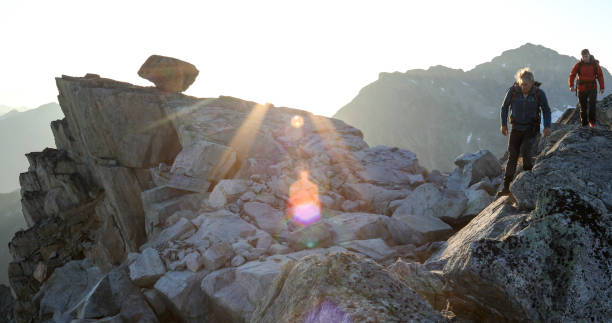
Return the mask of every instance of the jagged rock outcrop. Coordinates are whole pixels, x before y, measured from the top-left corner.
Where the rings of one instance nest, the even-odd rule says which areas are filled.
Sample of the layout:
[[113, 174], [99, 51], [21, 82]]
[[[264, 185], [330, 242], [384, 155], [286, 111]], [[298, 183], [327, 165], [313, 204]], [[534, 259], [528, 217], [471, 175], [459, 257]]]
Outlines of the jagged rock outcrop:
[[[57, 79], [60, 103], [66, 117], [51, 124], [58, 148], [30, 154], [30, 170], [21, 175], [23, 205], [30, 228], [16, 235], [10, 246], [16, 260], [11, 265], [11, 283], [17, 294], [17, 321], [41, 321], [39, 303], [29, 301], [35, 296], [61, 287], [63, 281], [49, 278], [71, 261], [85, 258], [105, 276], [99, 278], [96, 296], [127, 288], [121, 300], [154, 315], [157, 320], [173, 319], [192, 322], [225, 318], [247, 322], [259, 299], [249, 296], [250, 307], [235, 307], [246, 302], [236, 291], [252, 291], [245, 279], [260, 267], [257, 262], [269, 263], [272, 270], [255, 290], [264, 296], [284, 262], [312, 254], [347, 250], [382, 263], [391, 263], [400, 255], [416, 261], [436, 249], [429, 243], [446, 238], [452, 231], [443, 217], [430, 219], [424, 212], [390, 218], [399, 201], [404, 201], [417, 186], [427, 184], [430, 179], [443, 184], [443, 177], [429, 176], [411, 151], [385, 147], [367, 147], [360, 131], [337, 120], [312, 115], [299, 110], [258, 104], [229, 97], [200, 99], [114, 81], [90, 74], [83, 78], [65, 77]], [[296, 215], [292, 187], [298, 180], [298, 170], [306, 170], [316, 197], [305, 210], [315, 210], [316, 223], [302, 222]], [[97, 296], [77, 300], [91, 309], [107, 309], [95, 315], [106, 320], [117, 320], [135, 314], [117, 303], [111, 309]], [[83, 310], [50, 307], [46, 315], [86, 320]], [[442, 196], [451, 196], [443, 185], [437, 188]], [[445, 209], [452, 209], [454, 199], [446, 199]], [[297, 128], [291, 124], [294, 118], [302, 119]], [[221, 279], [224, 283], [203, 284]], [[214, 305], [204, 306], [193, 299]]]
[[13, 323], [14, 321], [13, 309], [14, 303], [14, 298], [9, 287], [5, 285], [0, 285], [0, 317], [4, 317], [4, 322], [9, 323]]
[[326, 257], [314, 256], [307, 257], [297, 262], [288, 262], [275, 280], [266, 297], [258, 306], [250, 322], [380, 322], [403, 321], [436, 322], [443, 321], [442, 315], [432, 309], [430, 305], [400, 280], [374, 262], [346, 253], [335, 253]]
[[[284, 275], [282, 264], [299, 263], [304, 256], [330, 257], [330, 266], [344, 258], [357, 275], [382, 270], [400, 257], [412, 262], [425, 260], [442, 245], [443, 241], [477, 214], [490, 200], [501, 177], [499, 162], [486, 150], [460, 157], [454, 174], [425, 171], [411, 151], [381, 146], [368, 147], [360, 131], [338, 120], [317, 116], [298, 110], [254, 103], [230, 97], [201, 99], [87, 75], [83, 78], [65, 77], [57, 79], [64, 119], [51, 123], [58, 149], [29, 154], [30, 170], [22, 175], [22, 202], [30, 228], [17, 234], [10, 245], [15, 260], [11, 265], [11, 284], [17, 295], [15, 310], [17, 322], [71, 319], [84, 321], [94, 319], [112, 321], [137, 319], [139, 310], [145, 321], [218, 322], [248, 322], [277, 277]], [[95, 271], [94, 284], [81, 287], [83, 293], [64, 295], [69, 300], [55, 304], [49, 296], [61, 290], [68, 280], [58, 278], [75, 269], [81, 277], [84, 271]], [[412, 292], [398, 279], [381, 272], [382, 279], [396, 290], [408, 293], [388, 296], [397, 306]], [[436, 321], [440, 316], [414, 297], [421, 319]], [[365, 278], [363, 287], [371, 297], [384, 291]], [[407, 312], [383, 312], [380, 317], [411, 318]], [[329, 256], [334, 252], [346, 252], [369, 260], [359, 259], [352, 256]], [[313, 318], [323, 319], [326, 309], [314, 313]], [[315, 287], [312, 295], [326, 290], [324, 286]], [[261, 310], [259, 316], [277, 315]], [[30, 299], [46, 299], [41, 304]], [[425, 204], [422, 196], [431, 196]]]

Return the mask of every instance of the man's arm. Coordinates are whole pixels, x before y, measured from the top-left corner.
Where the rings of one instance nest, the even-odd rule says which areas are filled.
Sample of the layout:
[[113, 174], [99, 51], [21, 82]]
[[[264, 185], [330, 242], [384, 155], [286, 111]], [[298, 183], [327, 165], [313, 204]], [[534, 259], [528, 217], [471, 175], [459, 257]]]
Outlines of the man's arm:
[[571, 91], [573, 91], [574, 87], [574, 81], [576, 77], [578, 71], [578, 67], [579, 63], [576, 63], [573, 67], [570, 73], [570, 75], [568, 79], [568, 84]]
[[512, 98], [512, 93], [513, 89], [511, 87], [507, 92], [501, 107], [501, 115], [500, 113], [501, 120], [501, 124], [503, 127], [507, 127], [507, 122], [509, 109], [511, 102], [510, 102]]
[[548, 103], [547, 98], [543, 90], [540, 89], [540, 109], [543, 115], [544, 128], [543, 132], [543, 136], [548, 137], [551, 133], [551, 110]]
[[507, 91], [506, 95], [502, 104], [500, 116], [501, 118], [501, 123], [500, 132], [505, 136], [507, 136], [507, 125], [508, 113], [512, 98], [513, 88], [511, 88]]
[[599, 64], [597, 64], [598, 74], [598, 79], [600, 90], [601, 93], [603, 94], [605, 88], [604, 83], [604, 79], [602, 70]]
[[542, 90], [540, 90], [540, 109], [543, 115], [544, 127], [545, 128], [550, 128], [551, 126], [551, 110], [549, 106], [545, 92]]

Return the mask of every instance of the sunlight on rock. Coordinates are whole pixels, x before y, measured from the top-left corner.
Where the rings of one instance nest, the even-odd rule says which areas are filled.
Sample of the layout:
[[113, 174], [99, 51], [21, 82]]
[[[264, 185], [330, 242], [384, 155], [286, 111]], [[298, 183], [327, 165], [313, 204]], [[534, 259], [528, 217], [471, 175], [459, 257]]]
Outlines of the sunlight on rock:
[[303, 117], [299, 116], [300, 115], [295, 115], [295, 116], [291, 118], [291, 125], [295, 128], [300, 128], [304, 125], [304, 121]]

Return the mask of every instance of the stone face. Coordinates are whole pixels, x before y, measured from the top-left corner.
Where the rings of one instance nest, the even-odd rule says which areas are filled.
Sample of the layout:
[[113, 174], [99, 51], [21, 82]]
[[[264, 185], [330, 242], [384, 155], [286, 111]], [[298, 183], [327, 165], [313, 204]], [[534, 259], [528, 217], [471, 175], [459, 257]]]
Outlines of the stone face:
[[441, 194], [439, 189], [432, 183], [426, 183], [419, 186], [404, 199], [399, 202], [399, 206], [395, 210], [394, 214], [402, 214], [425, 215], [434, 216], [433, 208], [441, 200]]
[[195, 234], [186, 241], [195, 245], [200, 245], [202, 241], [207, 240], [213, 244], [222, 242], [233, 243], [239, 240], [255, 235], [257, 228], [245, 221], [237, 215], [225, 210], [221, 210], [213, 213], [206, 213], [202, 214], [197, 218], [194, 221], [199, 228]]
[[444, 276], [452, 281], [456, 296], [469, 295], [469, 301], [464, 296], [462, 303], [472, 303], [470, 311], [476, 314], [472, 319], [492, 318], [533, 321], [549, 320], [560, 321], [576, 321], [587, 317], [597, 321], [605, 320], [610, 315], [612, 288], [607, 282], [612, 269], [609, 260], [612, 220], [603, 202], [597, 198], [563, 188], [549, 188], [541, 191], [537, 198], [536, 209], [529, 214], [520, 214], [499, 200], [492, 204], [448, 241], [448, 245], [428, 261], [428, 267], [443, 265]]
[[360, 162], [364, 166], [363, 170], [359, 172], [359, 176], [365, 181], [380, 185], [385, 185], [389, 186], [396, 185], [415, 185], [424, 182], [423, 174], [423, 168], [419, 165], [415, 154], [407, 150], [386, 147], [384, 146], [377, 146], [375, 147], [363, 149], [356, 153], [355, 156]]
[[246, 181], [242, 180], [221, 180], [214, 188], [209, 197], [209, 205], [214, 208], [219, 208], [225, 206], [229, 202], [231, 202], [238, 198], [238, 197], [248, 189]]
[[261, 229], [275, 236], [279, 234], [286, 227], [283, 213], [267, 204], [259, 202], [248, 202], [243, 205], [243, 213], [253, 219], [255, 224]]
[[[433, 308], [439, 311], [445, 310], [447, 305], [447, 300], [454, 298], [451, 285], [439, 271], [430, 271], [422, 263], [412, 263], [401, 260], [397, 260], [394, 264], [389, 267], [389, 271], [398, 275], [408, 286], [414, 290], [420, 295], [426, 299]], [[453, 305], [460, 303], [459, 300], [455, 300]]]
[[382, 187], [367, 183], [347, 183], [342, 188], [345, 197], [351, 200], [358, 200], [365, 201], [368, 207], [368, 209], [378, 214], [386, 214], [390, 202], [396, 200], [405, 198], [410, 193], [406, 190], [390, 190]]
[[199, 252], [195, 251], [185, 256], [185, 261], [187, 269], [191, 270], [193, 272], [197, 272], [202, 268], [204, 267], [205, 263], [203, 258], [200, 254]]
[[76, 141], [86, 154], [103, 159], [113, 159], [118, 161], [119, 165], [126, 167], [148, 168], [173, 160], [180, 149], [176, 132], [171, 123], [166, 120], [159, 94], [154, 91], [111, 80], [99, 78], [74, 78], [65, 76], [56, 80], [59, 93], [58, 99], [67, 121]]
[[330, 316], [340, 322], [364, 322], [368, 321], [385, 322], [408, 320], [416, 320], [426, 322], [442, 321], [442, 316], [437, 312], [415, 292], [393, 275], [374, 262], [346, 253], [335, 253], [326, 257], [312, 256], [304, 258], [298, 262], [291, 262], [285, 265], [269, 290], [266, 297], [258, 304], [250, 322], [321, 322]]
[[469, 217], [463, 215], [467, 206], [468, 200], [463, 191], [447, 190], [442, 193], [441, 198], [433, 208], [434, 215], [447, 223], [454, 225], [460, 225], [470, 220]]
[[19, 175], [20, 183], [22, 187], [22, 208], [26, 222], [30, 227], [46, 217], [58, 215], [63, 211], [73, 208], [91, 201], [91, 195], [100, 190], [92, 180], [92, 174], [84, 169], [65, 151], [48, 148], [40, 152], [28, 153], [26, 156], [30, 164], [28, 171]]
[[398, 202], [393, 202], [399, 204], [393, 214], [406, 214], [432, 216], [437, 217], [450, 224], [454, 224], [463, 220], [461, 216], [467, 205], [467, 199], [462, 191], [450, 190], [445, 190], [441, 191], [432, 183], [426, 183], [419, 186], [404, 199]]
[[389, 233], [394, 241], [399, 244], [410, 244], [421, 245], [430, 242], [443, 240], [449, 237], [453, 231], [452, 227], [438, 218], [430, 215], [423, 215], [405, 214], [400, 211], [395, 213], [391, 218], [385, 219]]
[[130, 280], [129, 274], [126, 269], [121, 267], [112, 271], [99, 281], [90, 293], [84, 299], [82, 305], [80, 305], [77, 311], [78, 318], [83, 319], [88, 319], [113, 316], [120, 313], [125, 302], [129, 296], [134, 295], [138, 293], [138, 288]]
[[206, 192], [210, 185], [211, 181], [218, 181], [226, 177], [228, 173], [236, 164], [236, 153], [232, 148], [211, 142], [202, 141], [198, 141], [187, 146], [179, 153], [174, 162], [171, 169], [171, 178], [168, 185], [175, 188], [198, 192]]
[[136, 251], [140, 245], [146, 241], [145, 222], [145, 216], [142, 204], [141, 196], [142, 188], [135, 173], [132, 169], [123, 167], [107, 167], [99, 166], [96, 169], [102, 182], [102, 185], [110, 202], [118, 212], [113, 213], [113, 217], [123, 237], [128, 251]]
[[163, 322], [158, 319], [155, 313], [148, 304], [144, 296], [137, 294], [130, 294], [122, 303], [120, 314], [120, 318], [125, 322], [131, 322], [154, 323]]
[[208, 272], [194, 273], [190, 271], [183, 271], [179, 272], [169, 271], [158, 280], [154, 287], [161, 295], [172, 313], [182, 321], [193, 323], [208, 321], [208, 302], [205, 295], [200, 288], [200, 283], [202, 279]]
[[[13, 260], [8, 267], [9, 279], [17, 297], [15, 308], [15, 321], [23, 321], [33, 319], [40, 315], [39, 306], [40, 302], [31, 302], [42, 286], [41, 282], [46, 282], [56, 269], [63, 266], [75, 257], [81, 257], [96, 247], [91, 240], [99, 231], [100, 219], [96, 217], [95, 206], [96, 200], [78, 208], [61, 212], [66, 218], [56, 217], [48, 217], [27, 230], [16, 232], [9, 246]], [[50, 283], [61, 285], [69, 282], [69, 279], [59, 278]], [[61, 288], [48, 286], [45, 290]], [[67, 271], [77, 271], [73, 267]], [[87, 267], [92, 265], [89, 261]], [[106, 262], [106, 266], [112, 265]], [[121, 253], [120, 249], [115, 251]], [[77, 292], [79, 287], [75, 287]]]
[[511, 185], [511, 191], [520, 207], [531, 209], [535, 208], [537, 193], [546, 187], [565, 187], [588, 194], [599, 199], [605, 203], [608, 208], [612, 209], [612, 162], [612, 132], [598, 129], [577, 129], [569, 132], [542, 156], [540, 156], [537, 164], [532, 171], [523, 172], [518, 175]]
[[307, 248], [319, 248], [331, 246], [334, 240], [335, 234], [331, 226], [327, 223], [322, 221], [317, 223], [304, 227], [289, 234], [288, 242], [290, 247], [295, 250], [299, 250]]
[[142, 253], [129, 267], [129, 275], [131, 280], [137, 285], [141, 287], [151, 287], [166, 271], [165, 267], [156, 249], [147, 248], [142, 251]]
[[56, 321], [68, 320], [71, 318], [76, 318], [76, 313], [72, 313], [78, 305], [97, 284], [104, 275], [98, 267], [94, 267], [88, 260], [83, 260], [79, 261], [71, 261], [62, 267], [56, 269], [47, 282], [40, 290], [35, 297], [40, 303], [40, 316], [51, 316]]
[[203, 255], [203, 259], [202, 260], [207, 270], [213, 271], [218, 269], [222, 267], [225, 263], [231, 260], [234, 254], [231, 244], [224, 242], [214, 244], [209, 248], [206, 251]]
[[464, 211], [462, 216], [470, 217], [476, 215], [490, 204], [494, 199], [487, 191], [479, 189], [480, 190], [474, 190], [470, 189], [465, 191], [468, 199], [466, 210]]
[[141, 197], [143, 208], [145, 215], [145, 230], [148, 237], [157, 232], [163, 227], [165, 220], [175, 212], [180, 210], [180, 199], [175, 199], [188, 193], [188, 192], [170, 187], [166, 185], [162, 185], [145, 191], [141, 193]]
[[392, 257], [396, 254], [395, 250], [391, 248], [381, 239], [377, 238], [378, 239], [360, 240], [350, 241], [343, 244], [344, 247], [348, 250], [357, 252], [375, 261], [379, 262], [383, 261]]
[[264, 298], [274, 278], [280, 273], [282, 265], [291, 259], [284, 257], [277, 260], [255, 261], [249, 262], [236, 268], [228, 268], [216, 271], [205, 277], [202, 281], [201, 288], [212, 301], [215, 316], [222, 321], [244, 322], [248, 321], [258, 302]]
[[495, 156], [489, 150], [481, 150], [472, 154], [466, 153], [456, 158], [454, 163], [462, 169], [471, 168], [471, 174], [470, 185], [478, 182], [485, 177], [493, 178], [499, 176], [502, 172], [501, 164]]
[[140, 247], [141, 251], [147, 248], [158, 248], [167, 242], [178, 238], [187, 233], [196, 229], [192, 223], [188, 219], [182, 218], [176, 223], [170, 227], [165, 229], [156, 235]]
[[194, 82], [199, 72], [194, 65], [178, 59], [157, 55], [151, 55], [145, 62], [138, 71], [138, 75], [154, 83], [157, 88], [166, 92], [183, 92]]
[[335, 241], [337, 243], [355, 240], [363, 240], [379, 238], [386, 240], [390, 238], [385, 221], [386, 217], [377, 214], [361, 213], [343, 213], [326, 220], [334, 231]]

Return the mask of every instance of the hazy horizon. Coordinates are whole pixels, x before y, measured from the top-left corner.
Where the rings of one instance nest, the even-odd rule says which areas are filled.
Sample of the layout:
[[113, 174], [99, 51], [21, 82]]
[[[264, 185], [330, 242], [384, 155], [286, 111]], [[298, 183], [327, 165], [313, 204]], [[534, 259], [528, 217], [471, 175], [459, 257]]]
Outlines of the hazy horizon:
[[607, 17], [612, 11], [612, 4], [604, 1], [593, 1], [584, 6], [590, 20], [580, 24], [589, 26], [589, 32], [576, 28], [576, 3], [567, 1], [492, 3], [485, 1], [452, 2], [434, 1], [416, 3], [385, 1], [374, 4], [347, 1], [295, 3], [284, 1], [265, 1], [254, 3], [245, 1], [207, 2], [178, 1], [170, 5], [161, 1], [108, 2], [96, 4], [68, 1], [24, 3], [11, 0], [0, 3], [0, 27], [7, 31], [3, 55], [5, 64], [0, 89], [0, 105], [34, 108], [50, 102], [58, 102], [54, 78], [63, 75], [82, 76], [88, 73], [145, 86], [153, 85], [135, 74], [148, 55], [157, 54], [175, 57], [193, 63], [201, 71], [195, 83], [184, 93], [199, 97], [235, 96], [244, 99], [307, 110], [329, 117], [356, 96], [361, 88], [378, 79], [378, 73], [424, 69], [437, 64], [466, 71], [497, 56], [504, 51], [529, 43], [545, 46], [562, 54], [577, 57], [582, 48], [589, 48], [605, 67], [612, 66], [612, 46], [605, 41], [611, 23]]

